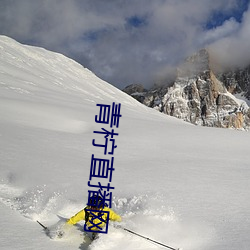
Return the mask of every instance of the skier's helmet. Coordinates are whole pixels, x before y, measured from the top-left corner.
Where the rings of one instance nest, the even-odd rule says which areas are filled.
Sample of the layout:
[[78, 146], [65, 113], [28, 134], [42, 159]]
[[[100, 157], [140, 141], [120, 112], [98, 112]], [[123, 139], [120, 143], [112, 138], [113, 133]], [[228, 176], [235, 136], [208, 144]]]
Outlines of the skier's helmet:
[[102, 200], [103, 199], [99, 196], [93, 195], [95, 196], [90, 197], [87, 204], [88, 205], [93, 208], [100, 208], [101, 206]]

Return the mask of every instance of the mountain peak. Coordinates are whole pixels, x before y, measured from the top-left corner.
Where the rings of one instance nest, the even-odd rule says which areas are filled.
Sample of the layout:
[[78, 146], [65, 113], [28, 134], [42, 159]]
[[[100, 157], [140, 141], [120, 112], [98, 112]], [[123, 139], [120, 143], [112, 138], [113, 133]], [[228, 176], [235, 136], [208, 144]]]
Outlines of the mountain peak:
[[[250, 126], [250, 110], [246, 102], [237, 98], [233, 94], [233, 90], [236, 89], [236, 85], [242, 86], [241, 91], [246, 84], [249, 78], [249, 74], [248, 71], [244, 71], [237, 74], [228, 74], [221, 77], [214, 73], [212, 59], [212, 57], [207, 49], [201, 49], [196, 53], [189, 57], [181, 64], [177, 70], [177, 77], [171, 86], [162, 86], [141, 94], [140, 99], [135, 98], [150, 107], [152, 107], [168, 115], [174, 116], [197, 125], [216, 127], [233, 128], [241, 129], [243, 128], [248, 129]], [[235, 75], [234, 80], [232, 75]]]
[[201, 49], [196, 53], [189, 57], [178, 67], [177, 72], [177, 76], [180, 77], [192, 77], [203, 74], [210, 70], [210, 57], [209, 53], [207, 49]]

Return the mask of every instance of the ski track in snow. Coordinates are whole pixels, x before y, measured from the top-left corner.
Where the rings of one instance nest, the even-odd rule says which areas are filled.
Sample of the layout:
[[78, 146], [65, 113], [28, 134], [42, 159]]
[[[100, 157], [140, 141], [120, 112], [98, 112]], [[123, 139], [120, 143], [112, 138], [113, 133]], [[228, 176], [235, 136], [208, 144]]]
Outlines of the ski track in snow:
[[[108, 234], [99, 234], [99, 238], [95, 241], [91, 243], [88, 237], [84, 236], [83, 229], [83, 221], [75, 226], [67, 230], [62, 240], [57, 238], [57, 231], [63, 228], [66, 219], [59, 220], [57, 214], [65, 218], [69, 218], [78, 210], [83, 208], [82, 204], [66, 200], [61, 193], [50, 193], [46, 186], [38, 187], [26, 191], [13, 186], [9, 183], [0, 183], [0, 201], [9, 208], [18, 212], [27, 219], [34, 221], [38, 220], [44, 222], [46, 226], [50, 229], [50, 236], [53, 240], [62, 241], [72, 246], [79, 244], [79, 248], [84, 250], [88, 249], [95, 250], [99, 249], [114, 250], [124, 246], [124, 241], [127, 242], [126, 249], [141, 249], [145, 250], [156, 249], [162, 249], [162, 247], [154, 243], [119, 229], [114, 228], [114, 223], [110, 221]], [[195, 225], [193, 228], [181, 221], [178, 216], [171, 207], [165, 207], [164, 195], [146, 194], [136, 196], [120, 198], [114, 198], [112, 208], [122, 216], [123, 220], [121, 224], [123, 227], [162, 243], [176, 248], [185, 245], [185, 249], [198, 249], [199, 244], [204, 244], [204, 239], [199, 241], [199, 228], [202, 225]]]

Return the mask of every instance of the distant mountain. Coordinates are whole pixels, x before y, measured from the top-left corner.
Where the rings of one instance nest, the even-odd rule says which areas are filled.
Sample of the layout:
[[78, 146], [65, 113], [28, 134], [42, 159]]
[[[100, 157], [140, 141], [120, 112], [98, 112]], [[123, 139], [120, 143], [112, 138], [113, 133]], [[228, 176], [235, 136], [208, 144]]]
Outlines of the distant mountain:
[[195, 54], [187, 58], [180, 66], [177, 70], [177, 75], [175, 81], [170, 85], [156, 86], [149, 90], [145, 90], [142, 86], [138, 85], [137, 86], [131, 85], [125, 88], [124, 91], [132, 96], [139, 101], [147, 106], [154, 108], [164, 113], [181, 119], [194, 124], [199, 125], [214, 127], [245, 129], [250, 128], [250, 110], [248, 105], [250, 98], [250, 67], [243, 69], [230, 70], [222, 72], [216, 72], [213, 67], [209, 53], [205, 48]]

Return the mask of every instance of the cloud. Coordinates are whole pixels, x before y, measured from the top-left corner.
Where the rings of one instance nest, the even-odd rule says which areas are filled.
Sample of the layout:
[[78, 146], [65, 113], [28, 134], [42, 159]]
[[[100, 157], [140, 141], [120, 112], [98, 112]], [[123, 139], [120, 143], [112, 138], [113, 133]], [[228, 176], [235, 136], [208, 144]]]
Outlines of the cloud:
[[230, 36], [238, 31], [240, 27], [240, 25], [233, 17], [228, 20], [227, 21], [226, 19], [222, 25], [212, 29], [204, 31], [204, 32], [200, 39], [200, 43], [203, 44], [210, 44], [214, 42], [218, 41], [226, 37]]
[[[76, 60], [89, 68], [100, 77], [121, 88], [131, 83], [142, 83], [147, 87], [157, 81], [166, 79], [166, 72], [168, 72], [184, 58], [199, 49], [212, 44], [214, 51], [220, 52], [223, 46], [234, 47], [239, 39], [244, 43], [244, 39], [250, 38], [247, 23], [249, 19], [245, 13], [242, 23], [233, 18], [227, 18], [223, 23], [216, 26], [212, 29], [207, 30], [206, 25], [214, 17], [214, 13], [220, 13], [228, 17], [233, 16], [234, 11], [239, 9], [239, 1], [235, 0], [199, 0], [153, 0], [115, 0], [74, 0], [70, 1], [64, 0], [51, 0], [37, 1], [29, 0], [15, 1], [1, 0], [0, 5], [0, 33], [13, 37], [19, 41], [44, 47], [48, 49], [60, 52]], [[231, 34], [238, 34], [237, 39]], [[247, 43], [242, 47], [247, 48]]]
[[[238, 27], [228, 34], [220, 39], [215, 40], [214, 42], [210, 44], [210, 50], [213, 54], [214, 57], [218, 64], [224, 65], [226, 67], [244, 67], [250, 64], [250, 57], [249, 53], [250, 49], [250, 9], [244, 13], [241, 23], [238, 23]], [[221, 29], [227, 29], [226, 24], [219, 28]]]

